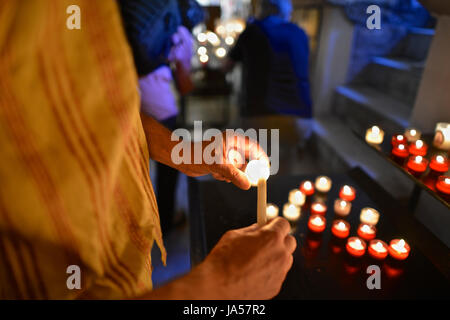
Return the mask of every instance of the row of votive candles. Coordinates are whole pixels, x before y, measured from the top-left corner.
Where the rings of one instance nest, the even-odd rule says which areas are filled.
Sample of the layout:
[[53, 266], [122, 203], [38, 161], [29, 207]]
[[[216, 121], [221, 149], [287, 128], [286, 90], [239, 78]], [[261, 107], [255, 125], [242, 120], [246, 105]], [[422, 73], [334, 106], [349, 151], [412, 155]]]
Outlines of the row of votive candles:
[[[450, 150], [450, 123], [437, 123], [434, 136], [433, 145], [437, 148], [443, 150]], [[367, 142], [371, 144], [378, 145], [383, 142], [385, 133], [380, 127], [376, 126], [372, 126], [371, 128], [367, 129], [365, 138]], [[409, 128], [405, 130], [405, 131], [403, 136], [408, 143], [413, 143], [420, 140], [422, 133], [418, 130], [413, 128]], [[420, 151], [413, 150], [417, 152], [422, 152]], [[426, 148], [424, 148], [425, 152], [426, 154]], [[414, 147], [411, 148], [414, 149]]]
[[[346, 247], [349, 254], [356, 257], [363, 256], [366, 251], [367, 246], [365, 241], [370, 241], [368, 251], [371, 256], [377, 259], [384, 259], [390, 253], [392, 257], [402, 260], [408, 256], [410, 250], [408, 244], [402, 239], [393, 239], [388, 247], [382, 240], [375, 239], [376, 235], [376, 224], [378, 223], [380, 215], [378, 211], [372, 208], [362, 208], [360, 215], [360, 219], [361, 223], [357, 231], [358, 237], [352, 237], [348, 239]], [[331, 179], [325, 176], [317, 177], [314, 187], [311, 181], [306, 181], [302, 182], [299, 189], [290, 190], [288, 201], [283, 207], [283, 216], [293, 224], [300, 218], [301, 212], [301, 207], [306, 202], [306, 197], [314, 194], [316, 189], [322, 193], [328, 192], [331, 188]], [[308, 227], [312, 232], [319, 233], [323, 232], [326, 227], [326, 220], [325, 215], [328, 207], [323, 203], [319, 202], [315, 202], [311, 204], [311, 215], [308, 222]], [[351, 203], [356, 197], [356, 192], [354, 188], [345, 184], [340, 190], [339, 195], [340, 198], [336, 199], [334, 205], [334, 210], [337, 215], [344, 217], [350, 213], [351, 209]], [[350, 233], [350, 224], [341, 218], [333, 221], [331, 230], [333, 235], [339, 238], [344, 239], [348, 237]], [[279, 208], [274, 204], [268, 204], [266, 213], [268, 219], [272, 219], [279, 215]]]

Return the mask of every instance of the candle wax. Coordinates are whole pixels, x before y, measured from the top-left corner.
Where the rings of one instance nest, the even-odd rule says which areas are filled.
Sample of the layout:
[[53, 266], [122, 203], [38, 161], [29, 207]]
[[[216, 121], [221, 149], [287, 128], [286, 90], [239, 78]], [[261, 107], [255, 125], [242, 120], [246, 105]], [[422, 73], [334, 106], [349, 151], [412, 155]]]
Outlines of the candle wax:
[[436, 187], [438, 191], [447, 195], [450, 195], [450, 176], [440, 176], [437, 181], [436, 183]]
[[352, 237], [347, 240], [346, 249], [349, 254], [355, 257], [360, 257], [364, 255], [366, 248], [366, 246], [365, 241], [357, 237]]
[[413, 143], [410, 144], [409, 149], [409, 153], [412, 155], [421, 156], [425, 156], [427, 153], [428, 147], [426, 143], [421, 140], [418, 140]]
[[326, 218], [321, 215], [312, 215], [309, 220], [308, 223], [308, 228], [312, 231], [318, 233], [323, 232], [326, 226]]
[[348, 201], [352, 201], [355, 199], [356, 195], [355, 189], [353, 187], [346, 185], [344, 185], [341, 189], [339, 195], [341, 199]]
[[410, 248], [406, 241], [402, 239], [395, 239], [390, 242], [388, 249], [390, 255], [395, 259], [399, 260], [403, 260], [407, 258], [410, 252]]
[[366, 241], [374, 239], [376, 235], [376, 229], [375, 227], [368, 224], [361, 224], [358, 229], [357, 232], [358, 236]]
[[327, 206], [325, 204], [318, 202], [316, 202], [311, 205], [311, 214], [318, 214], [325, 215], [325, 214], [327, 210]]
[[448, 171], [449, 167], [449, 163], [447, 158], [441, 155], [435, 155], [437, 156], [433, 157], [429, 165], [432, 170], [439, 173], [445, 173]]
[[388, 254], [388, 247], [386, 243], [380, 240], [371, 240], [368, 247], [368, 252], [370, 256], [376, 259], [381, 260], [386, 258]]
[[348, 237], [350, 230], [350, 226], [348, 222], [339, 219], [334, 221], [332, 227], [332, 231], [333, 235], [339, 238], [344, 238]]

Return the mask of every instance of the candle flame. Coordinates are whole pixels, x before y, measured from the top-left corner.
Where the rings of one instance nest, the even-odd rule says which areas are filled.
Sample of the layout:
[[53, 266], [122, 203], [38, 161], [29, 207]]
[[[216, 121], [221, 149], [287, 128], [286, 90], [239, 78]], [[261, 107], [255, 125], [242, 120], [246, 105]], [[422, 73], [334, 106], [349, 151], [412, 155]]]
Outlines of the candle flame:
[[347, 229], [346, 224], [344, 222], [340, 221], [336, 226], [337, 229], [339, 230], [343, 230], [343, 231]]
[[373, 126], [372, 128], [372, 132], [374, 135], [378, 135], [380, 132], [380, 128], [377, 126]]
[[340, 202], [341, 209], [342, 208], [346, 207], [347, 203], [347, 201], [343, 200]]
[[361, 240], [357, 238], [357, 239], [354, 240], [350, 242], [349, 241], [349, 245], [353, 248], [357, 250], [361, 250], [365, 248], [364, 247], [362, 244]]
[[439, 163], [444, 163], [444, 157], [440, 155], [439, 154], [436, 158], [436, 161]]
[[450, 184], [450, 178], [445, 178], [444, 180], [445, 184]]
[[306, 181], [305, 183], [304, 181], [303, 187], [307, 190], [311, 189], [312, 187], [312, 183], [310, 181]]
[[415, 129], [411, 129], [410, 131], [410, 135], [413, 136], [414, 136], [418, 133], [417, 132]]
[[398, 144], [398, 149], [403, 150], [405, 150], [405, 145], [401, 144], [399, 146]]
[[348, 195], [352, 193], [352, 192], [351, 188], [347, 185], [346, 184], [343, 188], [343, 193]]
[[323, 221], [322, 218], [318, 217], [320, 216], [315, 216], [317, 217], [313, 218], [311, 222], [313, 222], [311, 223], [317, 226], [319, 226], [323, 225]]
[[403, 136], [402, 135], [398, 135], [397, 138], [397, 140], [402, 141], [403, 140]]
[[380, 252], [384, 252], [388, 251], [386, 249], [381, 242], [376, 242], [376, 243], [372, 245], [372, 247], [375, 251]]
[[419, 149], [423, 147], [424, 144], [422, 140], [417, 140], [415, 144], [416, 144], [416, 148], [420, 148]]
[[322, 184], [326, 184], [328, 180], [327, 178], [323, 177], [322, 176], [319, 180], [319, 183]]
[[373, 233], [372, 228], [368, 225], [366, 224], [362, 226], [361, 229], [364, 233]]
[[325, 206], [323, 204], [319, 203], [315, 203], [314, 205], [313, 203], [313, 209], [319, 211], [326, 209], [325, 208]]
[[423, 157], [421, 156], [416, 156], [415, 159], [416, 164], [417, 163], [421, 163], [423, 161]]
[[406, 246], [405, 248], [406, 242], [402, 239], [401, 239], [396, 243], [392, 244], [392, 247], [397, 251], [401, 253], [406, 253], [407, 251]]

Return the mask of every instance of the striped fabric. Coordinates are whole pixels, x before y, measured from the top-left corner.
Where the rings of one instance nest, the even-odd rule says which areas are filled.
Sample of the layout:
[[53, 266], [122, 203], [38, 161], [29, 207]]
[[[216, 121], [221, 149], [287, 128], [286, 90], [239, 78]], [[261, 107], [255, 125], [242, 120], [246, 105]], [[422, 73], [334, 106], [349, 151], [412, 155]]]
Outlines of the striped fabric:
[[[147, 144], [140, 120], [137, 76], [122, 27], [117, 5], [113, 0], [94, 1], [90, 0], [34, 0], [20, 1], [0, 0], [0, 298], [49, 299], [100, 298], [111, 299], [137, 296], [152, 289], [150, 251], [155, 240], [165, 259], [156, 201], [149, 176]], [[81, 9], [81, 30], [66, 29], [66, 7], [76, 3]], [[65, 271], [69, 265], [78, 265], [81, 269], [81, 290], [69, 290], [66, 284], [69, 275]]]

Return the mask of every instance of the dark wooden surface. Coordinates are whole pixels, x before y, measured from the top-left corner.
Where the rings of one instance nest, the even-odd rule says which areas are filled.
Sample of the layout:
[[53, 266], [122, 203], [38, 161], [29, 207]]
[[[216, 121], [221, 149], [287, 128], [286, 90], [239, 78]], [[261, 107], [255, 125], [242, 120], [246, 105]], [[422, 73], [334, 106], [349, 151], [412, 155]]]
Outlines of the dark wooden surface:
[[[363, 299], [450, 298], [449, 266], [450, 258], [450, 250], [407, 213], [402, 211], [388, 194], [359, 169], [354, 169], [347, 175], [330, 175], [333, 181], [333, 186], [327, 197], [327, 228], [319, 237], [307, 231], [307, 222], [310, 215], [308, 205], [304, 207], [294, 234], [298, 241], [298, 247], [294, 254], [294, 263], [277, 298], [282, 299]], [[244, 192], [230, 184], [213, 181], [204, 181], [192, 179], [190, 183], [191, 258], [193, 265], [199, 263], [213, 247], [227, 230], [246, 226], [256, 221], [256, 188]], [[359, 224], [359, 214], [361, 209], [368, 206], [380, 210], [381, 214], [377, 237], [387, 242], [394, 238], [404, 237], [411, 245], [411, 255], [406, 261], [400, 262], [389, 259], [380, 262], [372, 259], [367, 255], [359, 259], [351, 258], [345, 251], [345, 241], [337, 241], [331, 233], [330, 226], [335, 217], [333, 209], [334, 200], [338, 197], [339, 188], [344, 184], [350, 184], [356, 188], [357, 196], [347, 220], [351, 225], [351, 236], [356, 234], [356, 229]], [[272, 176], [268, 181], [268, 201], [277, 204], [281, 211], [291, 189], [296, 188], [304, 178], [314, 180], [316, 176]], [[381, 268], [381, 290], [368, 290], [366, 284], [367, 277], [366, 268], [373, 263]]]

